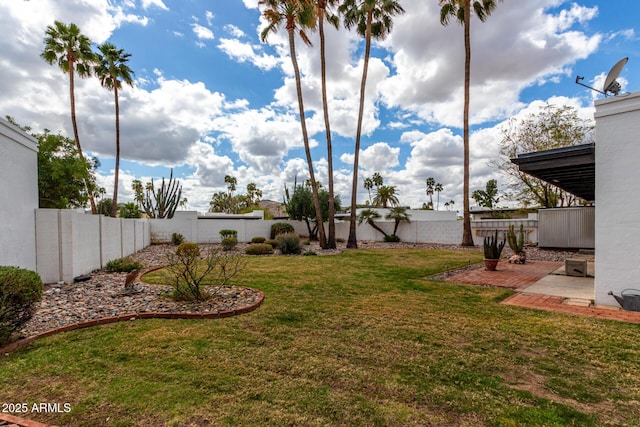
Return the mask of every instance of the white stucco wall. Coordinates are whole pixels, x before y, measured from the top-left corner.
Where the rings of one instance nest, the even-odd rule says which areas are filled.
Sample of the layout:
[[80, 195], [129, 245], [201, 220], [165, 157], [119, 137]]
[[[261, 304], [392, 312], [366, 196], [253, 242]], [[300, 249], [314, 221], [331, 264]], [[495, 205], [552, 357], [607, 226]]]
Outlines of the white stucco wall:
[[640, 179], [640, 91], [596, 101], [596, 187], [595, 191], [596, 205], [595, 232], [596, 260], [595, 285], [595, 296], [596, 304], [618, 306], [615, 300], [607, 294], [610, 290], [617, 294], [625, 289], [631, 288], [640, 289], [640, 231], [638, 186]]
[[36, 271], [36, 254], [35, 211], [38, 207], [37, 162], [37, 140], [5, 120], [0, 118], [0, 236], [2, 236], [0, 244], [0, 265], [16, 266]]

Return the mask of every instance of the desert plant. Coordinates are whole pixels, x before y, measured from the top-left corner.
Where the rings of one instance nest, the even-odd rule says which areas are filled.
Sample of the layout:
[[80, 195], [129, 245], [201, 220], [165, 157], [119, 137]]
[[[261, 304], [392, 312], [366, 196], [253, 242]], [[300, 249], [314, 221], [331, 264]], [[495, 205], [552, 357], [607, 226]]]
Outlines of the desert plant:
[[0, 266], [0, 345], [9, 341], [12, 334], [25, 324], [32, 316], [35, 310], [37, 302], [42, 298], [43, 288], [43, 283], [37, 272], [17, 267]]
[[251, 239], [251, 243], [264, 243], [266, 240], [266, 238], [261, 236], [256, 236]]
[[200, 253], [199, 246], [195, 243], [185, 242], [180, 244], [176, 250], [176, 255], [181, 256], [188, 256], [199, 257]]
[[514, 254], [519, 255], [524, 252], [524, 231], [523, 224], [520, 224], [519, 233], [516, 238], [515, 227], [512, 223], [509, 227], [507, 234], [507, 241], [509, 246], [514, 253]]
[[104, 269], [107, 272], [130, 272], [134, 270], [140, 270], [144, 267], [142, 263], [132, 258], [128, 257], [124, 257], [108, 261]]
[[220, 235], [222, 239], [224, 239], [232, 237], [237, 239], [237, 230], [229, 229], [223, 229], [219, 231], [219, 235]]
[[272, 245], [265, 243], [252, 243], [245, 248], [245, 253], [248, 255], [268, 255], [274, 253], [274, 249]]
[[300, 239], [298, 235], [294, 233], [287, 233], [276, 236], [279, 243], [278, 247], [282, 255], [299, 254], [302, 252], [302, 247]]
[[160, 186], [156, 191], [153, 179], [144, 186], [139, 180], [134, 180], [133, 184], [133, 189], [135, 193], [135, 198], [147, 215], [151, 218], [173, 218], [173, 217], [181, 199], [182, 187], [178, 180], [173, 180], [173, 170], [171, 170], [168, 182], [165, 182], [164, 176]]
[[228, 251], [233, 250], [236, 246], [238, 242], [237, 238], [235, 237], [227, 237], [222, 239], [221, 244], [222, 247], [224, 251]]
[[317, 253], [315, 251], [311, 250], [308, 250], [303, 253], [303, 256], [317, 256]]
[[184, 241], [184, 237], [182, 234], [174, 232], [171, 237], [172, 243], [177, 246], [183, 243]]
[[503, 249], [506, 243], [506, 240], [503, 236], [503, 240], [500, 242], [498, 239], [498, 232], [496, 229], [494, 236], [486, 236], [483, 241], [484, 253], [484, 259], [496, 260], [500, 258]]
[[387, 235], [383, 238], [385, 242], [400, 242], [400, 237], [394, 234], [390, 234], [392, 235]]
[[[229, 280], [244, 268], [246, 262], [240, 254], [226, 254], [218, 248], [209, 248], [203, 257], [196, 243], [183, 243], [175, 253], [168, 252], [166, 256], [168, 265], [165, 270], [166, 278], [174, 288], [173, 297], [178, 300], [195, 301], [205, 300], [217, 294], [221, 288], [227, 284]], [[210, 286], [205, 287], [205, 283]]]
[[288, 233], [294, 233], [295, 231], [294, 227], [291, 224], [283, 222], [279, 222], [272, 224], [270, 231], [270, 239], [275, 239], [278, 235]]
[[275, 239], [268, 239], [263, 243], [271, 245], [274, 249], [278, 248], [279, 244], [279, 241]]

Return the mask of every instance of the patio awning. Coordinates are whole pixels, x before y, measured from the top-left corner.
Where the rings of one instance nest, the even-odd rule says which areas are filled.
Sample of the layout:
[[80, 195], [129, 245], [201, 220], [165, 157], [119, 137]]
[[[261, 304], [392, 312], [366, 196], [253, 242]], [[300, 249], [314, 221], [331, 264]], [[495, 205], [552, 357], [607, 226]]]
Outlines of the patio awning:
[[510, 160], [518, 166], [519, 170], [540, 179], [588, 201], [595, 201], [595, 143], [592, 143], [522, 154]]

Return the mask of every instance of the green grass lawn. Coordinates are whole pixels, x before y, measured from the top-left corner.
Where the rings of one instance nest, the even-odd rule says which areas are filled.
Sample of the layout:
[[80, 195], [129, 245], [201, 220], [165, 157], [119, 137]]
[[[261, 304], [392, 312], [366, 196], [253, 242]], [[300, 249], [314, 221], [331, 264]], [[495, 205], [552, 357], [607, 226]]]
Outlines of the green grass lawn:
[[23, 350], [0, 359], [0, 403], [70, 402], [70, 413], [28, 413], [25, 417], [65, 426], [207, 426], [319, 426], [338, 425], [361, 426], [541, 426], [638, 425], [640, 418], [640, 327], [636, 325], [499, 305], [511, 291], [428, 280], [430, 274], [481, 260], [480, 252], [420, 250], [358, 250], [325, 257], [252, 257], [246, 269], [233, 282], [264, 290], [267, 299], [259, 309], [246, 315], [216, 320], [140, 320], [69, 332], [40, 340]]

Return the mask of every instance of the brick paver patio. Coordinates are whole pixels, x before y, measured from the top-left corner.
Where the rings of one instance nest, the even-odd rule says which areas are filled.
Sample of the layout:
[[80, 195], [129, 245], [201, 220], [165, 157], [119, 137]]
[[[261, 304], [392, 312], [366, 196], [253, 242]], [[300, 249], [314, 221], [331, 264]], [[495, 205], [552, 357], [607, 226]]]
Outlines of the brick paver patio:
[[[483, 267], [452, 275], [444, 280], [468, 284], [503, 287], [510, 288], [516, 290], [521, 290], [534, 283], [561, 267], [564, 263], [548, 261], [529, 261], [523, 265], [510, 264], [501, 260], [496, 271], [487, 271]], [[574, 305], [574, 302], [565, 297], [536, 294], [528, 294], [524, 291], [516, 294], [506, 299], [502, 304], [523, 307], [588, 316], [634, 323], [640, 323], [640, 312], [625, 311], [615, 307]]]
[[529, 261], [524, 264], [510, 264], [506, 261], [501, 261], [498, 266], [496, 271], [486, 271], [483, 267], [450, 276], [446, 280], [469, 284], [480, 285], [503, 287], [514, 289], [520, 289], [534, 283], [562, 266], [563, 262], [547, 261]]

